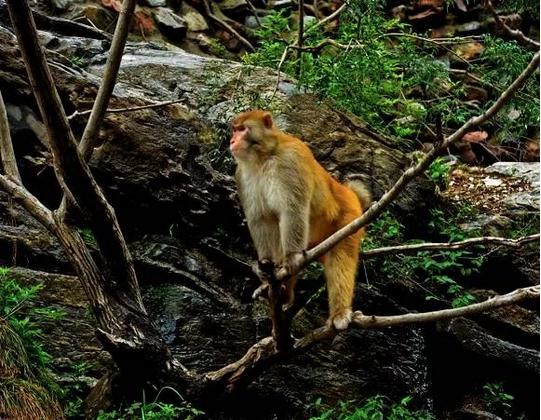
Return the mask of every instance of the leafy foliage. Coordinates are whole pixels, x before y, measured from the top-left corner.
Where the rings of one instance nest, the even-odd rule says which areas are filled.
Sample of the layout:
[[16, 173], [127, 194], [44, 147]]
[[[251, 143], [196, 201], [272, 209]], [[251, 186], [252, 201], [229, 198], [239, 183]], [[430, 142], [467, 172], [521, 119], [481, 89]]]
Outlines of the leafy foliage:
[[[466, 292], [456, 279], [472, 276], [477, 273], [484, 262], [484, 256], [477, 256], [474, 252], [467, 250], [441, 250], [437, 252], [422, 251], [414, 255], [397, 255], [391, 258], [385, 257], [374, 262], [384, 276], [390, 279], [398, 277], [412, 279], [419, 279], [421, 288], [426, 291], [426, 300], [433, 300], [448, 301], [452, 307], [458, 307], [470, 304], [476, 301], [474, 296]], [[466, 232], [458, 227], [463, 220], [471, 217], [473, 210], [467, 207], [462, 207], [446, 211], [436, 208], [431, 210], [428, 226], [433, 237], [440, 241], [459, 241], [474, 235], [478, 232]], [[390, 212], [386, 212], [370, 225], [364, 244], [364, 249], [371, 249], [383, 246], [389, 246], [407, 243], [418, 243], [419, 241], [405, 241], [404, 226], [394, 218]]]
[[495, 413], [506, 418], [511, 418], [512, 406], [514, 399], [512, 395], [505, 392], [502, 382], [496, 382], [492, 383], [487, 383], [483, 386], [485, 403], [486, 403], [488, 408]]
[[21, 309], [34, 301], [42, 288], [40, 284], [26, 287], [22, 286], [14, 279], [10, 275], [9, 269], [0, 266], [0, 412], [16, 418], [20, 415], [43, 419], [55, 419], [61, 417], [61, 411], [57, 399], [60, 394], [60, 389], [53, 379], [49, 370], [51, 358], [41, 343], [42, 332], [35, 321], [39, 320], [58, 320], [63, 314], [54, 308], [24, 308], [26, 316], [20, 314]]
[[408, 396], [403, 398], [400, 402], [392, 404], [386, 402], [385, 397], [378, 395], [365, 400], [360, 406], [355, 406], [351, 403], [343, 402], [338, 403], [337, 406], [326, 410], [322, 408], [320, 398], [314, 405], [314, 409], [318, 414], [310, 418], [310, 420], [406, 420], [430, 420], [434, 418], [429, 412], [422, 410], [415, 410], [409, 407], [413, 397]]
[[[332, 98], [339, 107], [353, 112], [377, 130], [404, 139], [414, 140], [425, 126], [435, 124], [436, 119], [441, 117], [443, 125], [457, 127], [489, 107], [495, 98], [481, 104], [466, 100], [464, 80], [450, 72], [447, 55], [456, 60], [457, 56], [449, 52], [452, 47], [440, 47], [413, 35], [409, 26], [385, 15], [385, 2], [378, 0], [352, 0], [341, 15], [339, 28], [331, 37], [345, 48], [330, 45], [316, 51], [303, 53], [300, 64], [296, 54], [289, 53], [282, 65], [281, 70], [296, 77], [298, 66], [302, 64], [299, 83], [326, 98]], [[516, 43], [486, 36], [481, 42], [485, 48], [479, 60], [462, 63], [470, 74], [480, 75], [482, 85], [501, 91], [514, 79], [532, 57], [532, 53]], [[491, 124], [496, 129], [502, 130], [502, 139], [512, 134], [517, 141], [539, 128], [539, 84], [533, 78]], [[246, 63], [277, 68], [287, 45], [295, 42], [296, 34], [291, 29], [290, 19], [285, 11], [271, 13], [256, 34], [260, 41], [258, 51], [243, 56]], [[305, 46], [315, 46], [329, 35], [319, 30], [308, 31]], [[528, 11], [532, 8], [528, 1], [514, 0], [506, 8]]]
[[[180, 404], [163, 403], [157, 400], [162, 390], [173, 388], [165, 387], [159, 392], [156, 400], [150, 403], [142, 402], [136, 402], [123, 409], [115, 410], [108, 412], [100, 412], [96, 420], [175, 420], [179, 419], [188, 420], [193, 420], [200, 419], [206, 413], [194, 407], [188, 402], [183, 400]], [[174, 392], [180, 396], [175, 390]]]

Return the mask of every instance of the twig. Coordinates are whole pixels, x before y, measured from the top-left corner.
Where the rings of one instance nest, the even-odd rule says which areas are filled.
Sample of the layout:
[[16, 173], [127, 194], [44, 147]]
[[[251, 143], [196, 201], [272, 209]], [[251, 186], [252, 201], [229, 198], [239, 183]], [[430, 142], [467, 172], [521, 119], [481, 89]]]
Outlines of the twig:
[[203, 0], [204, 5], [207, 16], [221, 26], [227, 31], [237, 38], [242, 44], [252, 52], [256, 52], [254, 46], [245, 38], [241, 35], [232, 27], [227, 23], [221, 19], [216, 16], [211, 10], [208, 0]]
[[88, 121], [79, 144], [79, 150], [85, 161], [89, 159], [92, 153], [93, 147], [96, 141], [98, 132], [107, 108], [116, 80], [128, 34], [130, 22], [136, 4], [136, 0], [123, 0], [122, 6], [114, 33], [105, 68], [102, 81]]
[[[108, 109], [104, 112], [109, 113], [116, 113], [131, 112], [139, 110], [146, 109], [156, 108], [178, 103], [184, 102], [184, 99], [179, 99], [177, 100], [173, 100], [145, 105], [132, 107], [120, 108], [112, 109]], [[68, 121], [80, 116], [84, 116], [88, 115], [93, 111], [89, 110], [84, 111], [76, 111], [67, 117]]]
[[296, 43], [287, 47], [293, 49], [300, 51], [311, 52], [318, 52], [326, 46], [330, 45], [338, 48], [347, 50], [351, 49], [362, 48], [366, 46], [363, 44], [342, 44], [332, 39], [328, 38], [323, 40], [317, 44], [313, 46], [299, 47]]
[[457, 140], [462, 138], [466, 132], [483, 123], [493, 116], [504, 106], [517, 90], [523, 86], [528, 78], [539, 67], [539, 53], [536, 53], [526, 68], [500, 96], [492, 106], [482, 114], [476, 117], [472, 117], [464, 124], [440, 144], [425, 155], [416, 165], [412, 166], [404, 172], [391, 188], [361, 216], [349, 224], [340, 229], [316, 246], [306, 252], [306, 255], [292, 271], [293, 274], [310, 262], [321, 256], [327, 252], [341, 240], [354, 233], [378, 216], [401, 192], [409, 182], [427, 169], [430, 164], [441, 152], [445, 150], [453, 143]]
[[14, 153], [13, 146], [10, 134], [8, 119], [4, 101], [0, 90], [0, 161], [2, 162], [4, 173], [14, 181], [22, 185], [21, 179]]
[[399, 33], [386, 33], [381, 35], [376, 38], [377, 39], [388, 37], [406, 37], [437, 45], [450, 53], [466, 64], [469, 64], [469, 62], [454, 51], [444, 45], [436, 39], [426, 38], [416, 35], [407, 33], [403, 33], [397, 32]]
[[540, 43], [526, 36], [523, 32], [519, 30], [515, 30], [511, 28], [504, 22], [502, 20], [495, 9], [491, 1], [492, 0], [485, 0], [485, 8], [491, 13], [494, 18], [495, 22], [512, 38], [522, 43], [534, 48], [538, 50], [540, 47]]
[[348, 4], [346, 0], [335, 12], [334, 12], [325, 18], [321, 20], [315, 24], [309, 27], [305, 32], [303, 39], [306, 39], [307, 35], [312, 32], [316, 29], [322, 26], [331, 21], [335, 18], [346, 8]]
[[250, 0], [246, 0], [247, 3], [249, 7], [252, 12], [255, 19], [259, 27], [263, 26], [262, 25], [261, 19], [259, 17], [256, 9], [253, 4]]
[[428, 250], [451, 250], [462, 249], [474, 246], [485, 245], [493, 245], [504, 246], [514, 248], [518, 248], [535, 241], [539, 241], [541, 234], [535, 234], [515, 239], [511, 239], [502, 237], [483, 237], [471, 238], [460, 242], [442, 243], [424, 243], [385, 247], [364, 251], [362, 251], [361, 256], [366, 259], [393, 254], [400, 254], [413, 253]]

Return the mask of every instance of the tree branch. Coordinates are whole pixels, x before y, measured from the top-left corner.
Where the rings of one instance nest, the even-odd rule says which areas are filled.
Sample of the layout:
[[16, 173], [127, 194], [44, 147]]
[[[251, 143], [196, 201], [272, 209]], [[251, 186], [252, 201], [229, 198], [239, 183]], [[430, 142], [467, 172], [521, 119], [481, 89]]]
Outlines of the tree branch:
[[5, 191], [24, 208], [46, 228], [51, 232], [55, 232], [55, 224], [52, 212], [48, 209], [34, 196], [20, 184], [3, 175], [0, 175], [0, 187]]
[[65, 193], [72, 194], [89, 223], [98, 244], [104, 263], [102, 270], [108, 274], [105, 278], [118, 283], [125, 294], [123, 301], [135, 311], [146, 313], [142, 301], [132, 261], [114, 212], [92, 176], [87, 164], [83, 161], [78, 151], [76, 142], [64, 112], [62, 104], [48, 68], [42, 48], [39, 43], [36, 28], [27, 1], [7, 0], [8, 9], [39, 109], [48, 134], [56, 176]]
[[525, 36], [523, 32], [519, 30], [515, 30], [511, 28], [504, 22], [502, 20], [495, 9], [491, 1], [492, 0], [485, 0], [485, 8], [493, 15], [494, 19], [498, 26], [504, 30], [511, 38], [516, 40], [537, 50], [540, 48], [540, 43], [536, 41], [526, 36]]
[[363, 328], [383, 328], [393, 326], [405, 326], [422, 323], [440, 321], [463, 316], [469, 316], [478, 314], [501, 307], [517, 303], [521, 301], [532, 299], [538, 299], [540, 295], [540, 285], [517, 289], [507, 294], [495, 296], [486, 300], [486, 301], [458, 308], [420, 313], [410, 313], [401, 315], [389, 316], [372, 316], [364, 315], [359, 311], [354, 312], [352, 323], [355, 326]]
[[86, 162], [90, 158], [97, 136], [100, 127], [113, 91], [127, 38], [130, 21], [136, 4], [136, 0], [124, 0], [122, 6], [114, 33], [105, 68], [102, 81], [87, 124], [83, 133], [78, 149]]
[[423, 243], [384, 247], [374, 249], [361, 252], [361, 257], [365, 259], [383, 256], [391, 254], [399, 254], [412, 253], [429, 250], [451, 250], [462, 249], [474, 246], [485, 245], [495, 245], [515, 248], [519, 248], [529, 243], [540, 240], [540, 234], [535, 234], [515, 239], [511, 239], [502, 237], [480, 237], [467, 239], [463, 241], [446, 243]]
[[[313, 330], [300, 339], [296, 340], [291, 350], [283, 351], [278, 350], [272, 337], [264, 338], [250, 348], [242, 358], [218, 370], [205, 374], [205, 378], [212, 382], [224, 383], [228, 391], [232, 392], [248, 382], [270, 366], [284, 361], [296, 355], [304, 352], [320, 342], [330, 340], [341, 332], [327, 326]], [[493, 297], [483, 302], [470, 305], [459, 308], [421, 313], [414, 313], [391, 316], [374, 316], [364, 315], [359, 311], [354, 312], [351, 327], [378, 329], [393, 326], [406, 326], [449, 319], [457, 317], [475, 315], [486, 311], [513, 304], [529, 299], [538, 299], [540, 294], [539, 285], [515, 290], [507, 294]]]
[[253, 45], [226, 22], [219, 18], [213, 13], [209, 4], [208, 0], [203, 0], [205, 11], [208, 17], [234, 36], [251, 52], [255, 52], [255, 49]]
[[532, 75], [539, 65], [539, 52], [534, 55], [528, 66], [523, 71], [500, 96], [491, 107], [482, 114], [471, 118], [451, 135], [438, 145], [438, 144], [420, 160], [417, 164], [412, 166], [404, 172], [391, 188], [361, 216], [349, 224], [340, 229], [316, 246], [306, 252], [305, 256], [293, 270], [293, 273], [297, 273], [305, 265], [326, 253], [341, 240], [351, 235], [377, 217], [396, 197], [405, 188], [409, 182], [427, 169], [430, 164], [440, 153], [448, 148], [451, 144], [464, 136], [469, 131], [473, 128], [483, 123], [493, 116], [506, 104], [516, 91], [524, 85], [528, 77]]
[[[105, 113], [116, 113], [131, 112], [139, 110], [157, 108], [162, 107], [173, 104], [180, 103], [185, 101], [185, 99], [176, 99], [178, 100], [173, 100], [156, 103], [149, 104], [145, 105], [132, 107], [111, 109], [106, 109]], [[84, 116], [88, 115], [93, 111], [89, 110], [84, 111], [76, 111], [67, 117], [69, 121], [80, 116]]]
[[21, 177], [18, 168], [14, 153], [13, 146], [10, 134], [9, 125], [7, 114], [1, 91], [0, 92], [0, 159], [2, 163], [5, 174], [16, 182], [22, 185]]

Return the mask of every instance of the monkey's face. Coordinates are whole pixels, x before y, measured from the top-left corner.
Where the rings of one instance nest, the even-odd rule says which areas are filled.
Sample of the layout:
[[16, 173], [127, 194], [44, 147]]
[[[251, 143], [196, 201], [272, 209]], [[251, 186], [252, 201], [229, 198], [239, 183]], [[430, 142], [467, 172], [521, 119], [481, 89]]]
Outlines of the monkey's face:
[[236, 160], [259, 159], [271, 150], [275, 141], [272, 135], [272, 128], [273, 126], [272, 119], [269, 113], [262, 111], [250, 111], [240, 115], [232, 121], [232, 136], [230, 142], [230, 151]]
[[249, 144], [248, 140], [249, 134], [249, 128], [243, 124], [233, 125], [232, 134], [230, 141], [230, 150], [232, 154], [235, 158], [240, 158], [248, 152]]

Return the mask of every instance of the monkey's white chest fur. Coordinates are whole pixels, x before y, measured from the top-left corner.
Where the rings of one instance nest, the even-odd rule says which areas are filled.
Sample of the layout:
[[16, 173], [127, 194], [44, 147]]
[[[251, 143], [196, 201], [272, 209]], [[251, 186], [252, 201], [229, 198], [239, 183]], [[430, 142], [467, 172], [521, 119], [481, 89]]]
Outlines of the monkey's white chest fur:
[[280, 185], [280, 178], [276, 173], [277, 169], [275, 163], [271, 161], [265, 163], [262, 167], [247, 170], [244, 167], [239, 180], [241, 184], [240, 198], [245, 213], [247, 217], [265, 217], [274, 217], [278, 215], [283, 204], [282, 194], [283, 186]]

